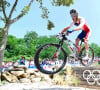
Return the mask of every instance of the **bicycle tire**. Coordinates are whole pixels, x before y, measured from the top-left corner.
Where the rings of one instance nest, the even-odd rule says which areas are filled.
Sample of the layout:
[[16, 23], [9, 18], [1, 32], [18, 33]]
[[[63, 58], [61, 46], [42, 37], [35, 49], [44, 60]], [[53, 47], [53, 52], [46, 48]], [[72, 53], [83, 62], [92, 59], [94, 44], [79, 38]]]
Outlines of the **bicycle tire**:
[[46, 44], [40, 47], [37, 51], [34, 58], [34, 63], [37, 69], [41, 72], [45, 74], [55, 74], [64, 68], [65, 65], [67, 60], [67, 55], [64, 49], [61, 47], [61, 51], [62, 51], [64, 55], [64, 59], [62, 64], [60, 68], [58, 69], [56, 70], [58, 71], [47, 71], [43, 69], [40, 65], [39, 60], [39, 54], [43, 51], [41, 50], [46, 48], [44, 47], [48, 47], [52, 46], [57, 48], [58, 46], [59, 48], [59, 44], [55, 44], [49, 43], [51, 44]]
[[92, 53], [91, 62], [90, 60], [89, 64], [85, 64], [82, 59], [82, 54], [84, 51], [85, 49], [86, 51], [85, 47], [83, 47], [79, 55], [80, 58], [81, 56], [81, 60], [80, 61], [83, 66], [89, 66], [93, 63], [94, 57], [94, 53], [93, 49], [89, 46], [89, 51], [90, 49]]

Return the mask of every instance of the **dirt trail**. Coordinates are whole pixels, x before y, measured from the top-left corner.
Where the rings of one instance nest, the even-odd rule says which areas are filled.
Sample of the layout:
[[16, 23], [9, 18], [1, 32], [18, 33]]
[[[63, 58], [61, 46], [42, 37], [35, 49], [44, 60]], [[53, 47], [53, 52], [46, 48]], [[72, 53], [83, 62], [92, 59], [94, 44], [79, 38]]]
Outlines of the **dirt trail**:
[[65, 86], [53, 85], [52, 83], [42, 82], [38, 82], [36, 83], [9, 83], [5, 85], [1, 85], [0, 88], [0, 90], [100, 90], [98, 89], [93, 89], [81, 87], [73, 87]]

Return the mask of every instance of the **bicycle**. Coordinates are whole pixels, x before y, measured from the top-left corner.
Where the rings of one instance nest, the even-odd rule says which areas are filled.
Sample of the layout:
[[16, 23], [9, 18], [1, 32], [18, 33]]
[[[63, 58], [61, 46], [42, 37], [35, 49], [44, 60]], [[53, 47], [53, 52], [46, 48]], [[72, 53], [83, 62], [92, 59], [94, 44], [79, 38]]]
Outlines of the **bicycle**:
[[[58, 72], [63, 69], [66, 64], [68, 58], [66, 57], [68, 57], [68, 53], [66, 53], [65, 49], [63, 47], [64, 41], [65, 43], [68, 47], [72, 54], [74, 58], [74, 59], [79, 60], [80, 60], [80, 63], [84, 66], [89, 66], [93, 63], [94, 57], [94, 53], [93, 49], [89, 46], [89, 56], [88, 60], [84, 60], [82, 59], [85, 55], [86, 54], [86, 50], [85, 47], [82, 47], [82, 42], [84, 42], [84, 39], [82, 39], [79, 47], [78, 47], [70, 40], [69, 40], [67, 36], [68, 36], [68, 32], [66, 33], [64, 33], [56, 37], [60, 40], [58, 44], [52, 43], [46, 44], [40, 47], [37, 51], [35, 55], [34, 60], [35, 65], [40, 72], [47, 74], [54, 74]], [[73, 50], [71, 46], [70, 46], [71, 44], [75, 47], [77, 52], [76, 53], [75, 55], [74, 51], [75, 52], [74, 48]]]

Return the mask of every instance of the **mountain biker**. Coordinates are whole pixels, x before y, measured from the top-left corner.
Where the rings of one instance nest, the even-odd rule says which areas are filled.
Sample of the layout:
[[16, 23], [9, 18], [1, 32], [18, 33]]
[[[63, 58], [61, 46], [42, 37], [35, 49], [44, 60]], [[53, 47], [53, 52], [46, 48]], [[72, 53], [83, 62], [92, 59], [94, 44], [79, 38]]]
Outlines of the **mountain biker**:
[[78, 16], [78, 14], [77, 10], [74, 9], [70, 10], [70, 14], [72, 18], [73, 22], [68, 26], [61, 31], [61, 33], [65, 32], [70, 29], [73, 25], [78, 26], [72, 30], [68, 31], [69, 33], [73, 33], [71, 32], [82, 30], [82, 31], [77, 37], [75, 41], [77, 47], [78, 47], [79, 43], [80, 40], [84, 38], [84, 42], [86, 50], [86, 56], [82, 59], [88, 59], [88, 55], [89, 51], [88, 44], [89, 37], [91, 34], [91, 29], [89, 25], [87, 23], [85, 19], [85, 18]]

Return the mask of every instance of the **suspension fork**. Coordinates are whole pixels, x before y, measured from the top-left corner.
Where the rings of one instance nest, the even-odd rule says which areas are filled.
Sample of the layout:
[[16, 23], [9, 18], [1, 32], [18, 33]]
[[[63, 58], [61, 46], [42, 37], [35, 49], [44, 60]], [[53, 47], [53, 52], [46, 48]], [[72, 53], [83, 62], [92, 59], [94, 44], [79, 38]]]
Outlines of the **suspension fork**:
[[59, 42], [59, 46], [57, 48], [56, 52], [54, 54], [53, 58], [56, 58], [57, 59], [60, 52], [61, 48], [63, 44], [63, 39]]
[[57, 48], [57, 49], [55, 53], [54, 52], [54, 57], [57, 58], [58, 58], [59, 52], [60, 54], [61, 47]]

